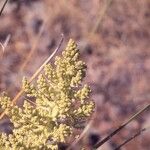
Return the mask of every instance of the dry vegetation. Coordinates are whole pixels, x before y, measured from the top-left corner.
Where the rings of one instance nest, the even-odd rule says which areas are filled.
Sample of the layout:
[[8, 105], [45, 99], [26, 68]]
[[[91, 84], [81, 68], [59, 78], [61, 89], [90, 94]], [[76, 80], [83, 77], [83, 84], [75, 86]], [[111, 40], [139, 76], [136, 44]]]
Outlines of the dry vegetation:
[[[150, 50], [149, 46], [150, 36], [150, 0], [97, 0], [89, 1], [81, 0], [77, 1], [73, 0], [68, 1], [64, 0], [58, 0], [57, 2], [54, 0], [28, 0], [24, 1], [10, 0], [10, 2], [5, 9], [0, 19], [0, 42], [4, 42], [9, 33], [11, 36], [10, 40], [4, 52], [0, 50], [0, 92], [7, 91], [13, 98], [20, 89], [21, 80], [23, 76], [31, 76], [35, 71], [50, 54], [57, 45], [60, 38], [61, 33], [63, 33], [65, 38], [65, 44], [70, 37], [76, 40], [81, 51], [81, 56], [87, 64], [88, 70], [86, 80], [91, 86], [93, 91], [91, 96], [95, 101], [97, 105], [97, 111], [96, 122], [93, 126], [93, 129], [99, 132], [102, 137], [119, 125], [130, 116], [149, 102], [150, 98], [150, 79]], [[150, 124], [150, 117], [148, 113], [144, 113], [139, 119], [135, 120], [103, 147], [106, 150], [110, 150], [123, 141], [124, 139], [140, 129]], [[147, 150], [150, 145], [148, 141], [150, 137], [148, 131], [129, 143], [124, 147], [128, 150], [136, 149], [139, 150]], [[1, 125], [1, 130], [3, 130], [3, 125]]]

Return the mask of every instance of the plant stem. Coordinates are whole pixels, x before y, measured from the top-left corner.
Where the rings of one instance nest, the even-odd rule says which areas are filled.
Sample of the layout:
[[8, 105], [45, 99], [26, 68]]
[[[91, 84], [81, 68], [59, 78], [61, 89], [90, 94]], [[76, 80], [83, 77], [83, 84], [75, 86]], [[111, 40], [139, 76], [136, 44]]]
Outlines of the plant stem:
[[113, 0], [106, 0], [106, 3], [100, 12], [98, 19], [96, 22], [95, 26], [93, 28], [92, 33], [96, 33], [101, 24], [104, 17], [112, 1]]
[[146, 131], [146, 128], [142, 128], [144, 129], [139, 130], [137, 133], [130, 137], [121, 144], [116, 148], [113, 150], [120, 150], [120, 148], [135, 138], [140, 135], [141, 135], [142, 132]]
[[106, 142], [112, 137], [116, 134], [128, 124], [134, 119], [136, 118], [145, 111], [149, 109], [150, 108], [150, 104], [147, 105], [143, 108], [137, 112], [137, 113], [132, 116], [120, 126], [106, 137], [95, 145], [94, 148], [97, 148], [104, 144]]
[[4, 9], [6, 5], [9, 0], [5, 0], [5, 1], [0, 11], [0, 16], [1, 16]]

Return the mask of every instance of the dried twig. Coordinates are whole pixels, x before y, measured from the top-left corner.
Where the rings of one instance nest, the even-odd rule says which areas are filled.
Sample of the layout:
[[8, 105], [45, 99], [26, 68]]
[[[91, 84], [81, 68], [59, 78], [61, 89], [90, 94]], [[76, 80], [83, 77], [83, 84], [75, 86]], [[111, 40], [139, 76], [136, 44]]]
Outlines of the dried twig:
[[120, 150], [121, 146], [122, 147], [129, 142], [138, 136], [142, 134], [142, 132], [146, 131], [148, 129], [144, 128], [140, 130], [137, 132], [137, 133], [130, 137], [117, 147], [113, 150]]
[[0, 11], [0, 16], [1, 16], [4, 9], [6, 5], [9, 0], [5, 0], [5, 1]]
[[148, 110], [149, 110], [150, 106], [150, 104], [147, 105], [143, 108], [140, 110], [135, 114], [131, 117], [125, 122], [115, 130], [102, 140], [97, 143], [94, 147], [94, 148], [98, 148], [106, 142], [112, 137], [115, 135], [128, 124], [134, 119], [136, 118], [145, 111]]
[[81, 140], [85, 135], [90, 128], [93, 122], [93, 120], [91, 120], [84, 129], [80, 135], [79, 138], [74, 141], [71, 145], [71, 146], [68, 147], [67, 150], [71, 150], [76, 149], [77, 145], [79, 145], [79, 143]]
[[0, 45], [2, 49], [3, 53], [4, 53], [5, 49], [7, 46], [11, 36], [10, 33], [6, 38], [5, 42], [4, 43], [3, 45], [0, 41]]
[[[62, 34], [62, 36], [58, 46], [54, 51], [44, 62], [37, 70], [32, 76], [29, 80], [29, 84], [30, 83], [37, 77], [44, 67], [54, 56], [59, 49], [62, 43], [64, 38]], [[20, 89], [20, 92], [16, 95], [12, 101], [12, 104], [15, 105], [17, 101], [24, 92], [23, 88], [21, 91]], [[2, 119], [5, 114], [6, 110], [0, 115], [0, 119]]]
[[40, 30], [36, 38], [33, 42], [31, 49], [31, 50], [27, 56], [27, 57], [24, 63], [21, 65], [20, 69], [21, 73], [25, 68], [30, 60], [36, 49], [39, 42], [41, 36], [44, 30], [45, 26], [46, 23], [44, 22], [40, 28]]
[[1, 43], [0, 41], [0, 46], [2, 50], [1, 57], [0, 59], [2, 60], [4, 55], [4, 53], [8, 44], [8, 43], [10, 40], [11, 35], [10, 34], [6, 37], [6, 41], [5, 39], [4, 43]]
[[95, 26], [93, 28], [92, 33], [95, 33], [98, 29], [100, 25], [101, 24], [104, 17], [112, 1], [113, 0], [107, 0], [105, 5], [102, 9], [99, 14], [98, 20], [96, 22]]
[[12, 34], [8, 34], [5, 41], [3, 45], [5, 49], [6, 47], [7, 46], [9, 41], [10, 41], [11, 35]]

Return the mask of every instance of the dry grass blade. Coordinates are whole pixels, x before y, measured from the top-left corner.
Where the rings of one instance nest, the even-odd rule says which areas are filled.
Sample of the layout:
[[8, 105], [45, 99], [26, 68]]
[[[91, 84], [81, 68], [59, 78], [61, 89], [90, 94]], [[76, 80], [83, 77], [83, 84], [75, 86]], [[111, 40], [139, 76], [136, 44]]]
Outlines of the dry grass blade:
[[0, 11], [0, 16], [1, 16], [4, 9], [6, 5], [9, 0], [5, 0], [5, 1]]
[[135, 138], [140, 135], [145, 131], [148, 129], [144, 128], [142, 129], [132, 136], [130, 137], [121, 144], [116, 148], [113, 150], [120, 150], [121, 146], [122, 147], [129, 142]]
[[98, 20], [96, 22], [95, 26], [93, 28], [92, 33], [95, 33], [98, 29], [106, 13], [106, 12], [108, 9], [112, 1], [113, 0], [107, 0], [105, 5], [102, 9], [99, 14]]
[[[30, 83], [37, 77], [44, 67], [54, 56], [59, 49], [62, 43], [64, 38], [62, 34], [62, 36], [58, 46], [54, 51], [44, 62], [37, 70], [32, 76], [29, 80], [29, 84]], [[24, 92], [23, 88], [14, 98], [12, 101], [13, 105], [16, 104], [17, 101]], [[0, 115], [0, 119], [2, 119], [5, 114], [6, 110]]]
[[5, 49], [3, 44], [1, 42], [0, 45], [2, 49], [3, 53]]
[[27, 56], [26, 60], [22, 65], [20, 68], [21, 73], [25, 68], [30, 60], [36, 49], [39, 42], [41, 36], [44, 30], [45, 24], [47, 23], [44, 22], [41, 27], [36, 39], [33, 41], [33, 44], [30, 52]]
[[5, 41], [3, 45], [5, 50], [5, 48], [6, 48], [10, 40], [11, 36], [11, 34], [7, 34], [9, 35], [7, 36]]
[[8, 44], [10, 40], [11, 35], [9, 34], [6, 38], [5, 42], [2, 44], [0, 41], [0, 46], [2, 50], [2, 53], [0, 57], [1, 61], [3, 59], [4, 53]]
[[145, 107], [140, 110], [135, 114], [131, 117], [125, 122], [115, 130], [102, 140], [95, 145], [94, 148], [98, 148], [106, 142], [112, 137], [116, 134], [128, 124], [133, 120], [136, 118], [145, 111], [149, 110], [150, 108], [150, 104], [146, 105]]
[[2, 49], [3, 53], [4, 53], [6, 46], [7, 48], [8, 43], [10, 40], [11, 35], [9, 34], [6, 38], [5, 42], [3, 43], [5, 44], [0, 43], [0, 45]]
[[25, 100], [34, 105], [35, 107], [36, 105], [36, 103], [29, 99], [25, 97]]
[[70, 148], [67, 148], [67, 150], [71, 150], [76, 149], [76, 148], [80, 141], [84, 136], [90, 128], [93, 122], [93, 120], [91, 120], [87, 125], [83, 131], [82, 132], [78, 139], [77, 139], [71, 144], [72, 145], [68, 147]]

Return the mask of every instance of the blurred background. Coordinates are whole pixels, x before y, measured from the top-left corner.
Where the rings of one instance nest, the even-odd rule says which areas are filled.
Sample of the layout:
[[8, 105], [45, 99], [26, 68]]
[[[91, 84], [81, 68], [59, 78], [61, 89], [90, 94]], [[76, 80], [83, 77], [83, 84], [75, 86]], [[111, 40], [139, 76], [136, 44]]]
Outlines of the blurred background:
[[[21, 81], [23, 76], [30, 77], [36, 70], [53, 51], [58, 45], [62, 32], [64, 35], [64, 41], [61, 47], [61, 50], [65, 48], [67, 42], [71, 37], [77, 42], [81, 55], [81, 59], [85, 61], [87, 65], [87, 75], [85, 81], [87, 83], [91, 86], [92, 91], [91, 98], [95, 101], [97, 114], [96, 117], [96, 122], [93, 126], [93, 128], [102, 138], [130, 117], [130, 116], [148, 103], [150, 99], [150, 27], [150, 0], [68, 0], [10, 0], [4, 10], [3, 14], [0, 18], [0, 42], [6, 44], [6, 38], [8, 42], [4, 52], [0, 46], [0, 93], [5, 91], [13, 98], [19, 90], [21, 86]], [[140, 129], [150, 124], [150, 116], [147, 112], [137, 119], [133, 121], [122, 131], [110, 141], [101, 148], [105, 150], [111, 150], [121, 143], [125, 139]], [[137, 138], [133, 140], [124, 147], [123, 150], [148, 150], [150, 146], [150, 132], [146, 131]], [[0, 0], [0, 5], [1, 7], [5, 0]]]

